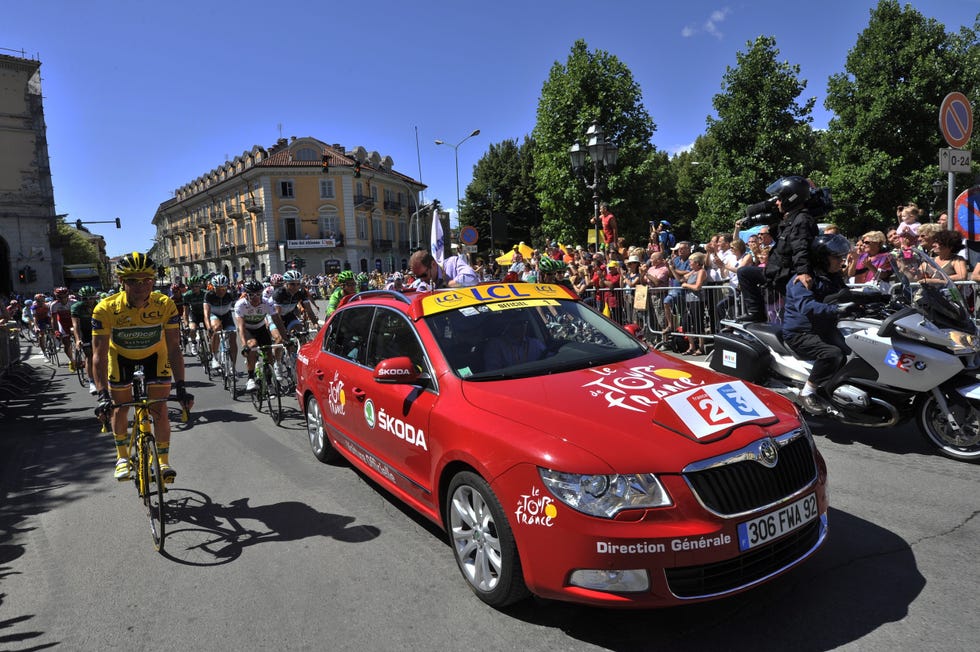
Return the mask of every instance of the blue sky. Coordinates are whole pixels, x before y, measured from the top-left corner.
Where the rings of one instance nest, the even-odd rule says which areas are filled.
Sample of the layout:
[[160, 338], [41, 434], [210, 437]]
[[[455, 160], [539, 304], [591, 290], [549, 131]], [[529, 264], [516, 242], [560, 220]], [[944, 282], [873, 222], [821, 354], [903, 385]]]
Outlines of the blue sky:
[[[806, 7], [781, 0], [648, 0], [414, 1], [376, 0], [372, 2], [220, 0], [34, 0], [3, 3], [0, 46], [41, 59], [46, 122], [57, 212], [85, 220], [123, 219], [122, 231], [100, 223], [89, 228], [106, 236], [109, 255], [150, 247], [154, 232], [150, 222], [157, 206], [182, 185], [257, 144], [268, 148], [281, 136], [312, 136], [350, 148], [359, 145], [393, 157], [396, 169], [429, 185], [424, 197], [452, 208], [457, 203], [453, 149], [433, 144], [435, 139], [456, 143], [477, 128], [482, 133], [458, 147], [461, 194], [490, 143], [522, 139], [533, 130], [541, 87], [555, 61], [564, 63], [576, 38], [618, 57], [631, 69], [655, 126], [653, 145], [672, 154], [690, 146], [703, 129], [727, 66], [759, 35], [774, 35], [781, 59], [801, 66], [800, 77], [809, 83], [803, 97], [817, 97], [813, 126], [824, 127], [830, 117], [823, 107], [827, 77], [844, 69], [846, 55], [867, 23], [874, 0], [829, 0]], [[913, 0], [910, 5], [954, 31], [975, 21], [980, 0]]]

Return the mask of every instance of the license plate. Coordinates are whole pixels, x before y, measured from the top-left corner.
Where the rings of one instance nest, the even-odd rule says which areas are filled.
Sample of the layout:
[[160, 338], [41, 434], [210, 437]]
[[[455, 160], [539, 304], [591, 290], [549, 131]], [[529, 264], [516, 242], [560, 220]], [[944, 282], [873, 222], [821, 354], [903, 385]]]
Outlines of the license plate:
[[770, 542], [803, 526], [818, 517], [817, 501], [815, 494], [811, 494], [774, 512], [739, 524], [737, 528], [740, 550], [744, 551]]

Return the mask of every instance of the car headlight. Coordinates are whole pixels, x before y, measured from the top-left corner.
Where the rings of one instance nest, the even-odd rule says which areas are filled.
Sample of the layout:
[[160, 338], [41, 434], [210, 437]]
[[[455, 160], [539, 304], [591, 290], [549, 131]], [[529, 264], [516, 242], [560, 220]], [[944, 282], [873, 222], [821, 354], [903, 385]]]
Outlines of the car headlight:
[[662, 485], [654, 474], [586, 474], [566, 473], [539, 467], [539, 473], [545, 485], [554, 496], [573, 509], [589, 515], [606, 518], [612, 518], [622, 510], [663, 507], [671, 505], [671, 499]]

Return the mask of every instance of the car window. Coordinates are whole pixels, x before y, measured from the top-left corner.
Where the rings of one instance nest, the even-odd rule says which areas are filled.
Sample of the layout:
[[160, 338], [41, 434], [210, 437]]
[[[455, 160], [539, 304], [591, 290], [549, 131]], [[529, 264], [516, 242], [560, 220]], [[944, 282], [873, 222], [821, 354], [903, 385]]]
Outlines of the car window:
[[399, 356], [408, 356], [420, 371], [425, 371], [424, 356], [420, 345], [413, 328], [403, 316], [392, 310], [379, 308], [373, 322], [366, 358], [367, 365], [373, 367], [383, 359]]
[[368, 335], [374, 313], [374, 307], [366, 306], [345, 309], [338, 313], [331, 322], [330, 329], [326, 336], [324, 348], [327, 352], [347, 359], [358, 364], [366, 364], [366, 348]]

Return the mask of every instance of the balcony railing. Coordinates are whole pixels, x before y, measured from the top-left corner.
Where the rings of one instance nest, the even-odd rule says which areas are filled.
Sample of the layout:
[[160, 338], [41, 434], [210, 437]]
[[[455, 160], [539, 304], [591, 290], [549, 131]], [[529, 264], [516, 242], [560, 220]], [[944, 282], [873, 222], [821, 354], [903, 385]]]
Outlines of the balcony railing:
[[249, 246], [244, 244], [240, 244], [236, 246], [236, 253], [247, 253], [248, 247]]
[[370, 208], [374, 206], [375, 201], [373, 197], [365, 195], [354, 195], [354, 206], [357, 207], [365, 206]]
[[233, 218], [238, 218], [242, 216], [242, 208], [238, 202], [229, 202], [225, 207], [225, 211], [228, 217]]
[[407, 251], [410, 247], [410, 245], [409, 241], [398, 241], [398, 249], [403, 251]]
[[384, 209], [391, 211], [400, 212], [403, 208], [402, 204], [398, 201], [394, 201], [386, 200], [384, 203]]
[[373, 246], [376, 251], [389, 251], [392, 249], [393, 241], [385, 239], [375, 239], [373, 242]]

